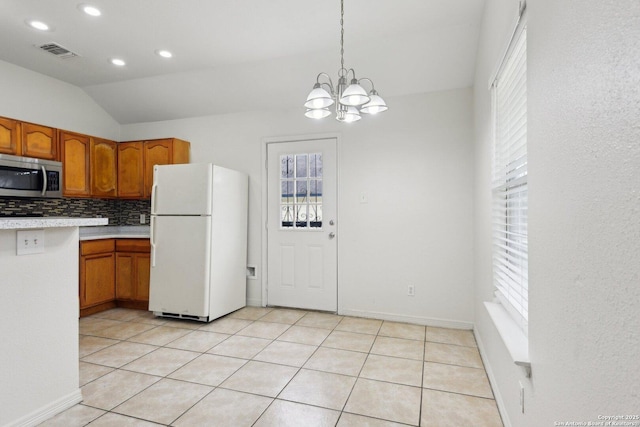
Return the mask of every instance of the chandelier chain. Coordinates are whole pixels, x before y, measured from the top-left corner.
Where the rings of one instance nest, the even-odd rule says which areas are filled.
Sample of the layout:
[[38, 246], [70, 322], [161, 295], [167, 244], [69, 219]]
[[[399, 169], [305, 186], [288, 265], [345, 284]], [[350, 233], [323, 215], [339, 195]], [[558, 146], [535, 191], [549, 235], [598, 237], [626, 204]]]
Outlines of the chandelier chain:
[[340, 22], [341, 28], [341, 37], [340, 41], [341, 51], [340, 50], [341, 56], [341, 70], [344, 70], [344, 0], [341, 0], [341, 18]]

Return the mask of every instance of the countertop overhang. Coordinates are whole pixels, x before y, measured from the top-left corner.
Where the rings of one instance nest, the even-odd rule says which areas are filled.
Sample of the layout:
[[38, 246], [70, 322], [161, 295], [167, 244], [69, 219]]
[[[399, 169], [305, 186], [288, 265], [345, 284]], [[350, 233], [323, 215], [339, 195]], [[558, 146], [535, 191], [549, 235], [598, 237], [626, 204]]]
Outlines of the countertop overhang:
[[96, 227], [80, 228], [80, 232], [79, 235], [80, 241], [116, 238], [133, 238], [148, 239], [150, 236], [150, 226], [105, 226], [103, 227]]
[[50, 228], [73, 227], [101, 226], [108, 224], [108, 218], [81, 218], [59, 217], [26, 217], [22, 218], [18, 217], [13, 218], [0, 218], [0, 229], [8, 230], [11, 229], [31, 229]]

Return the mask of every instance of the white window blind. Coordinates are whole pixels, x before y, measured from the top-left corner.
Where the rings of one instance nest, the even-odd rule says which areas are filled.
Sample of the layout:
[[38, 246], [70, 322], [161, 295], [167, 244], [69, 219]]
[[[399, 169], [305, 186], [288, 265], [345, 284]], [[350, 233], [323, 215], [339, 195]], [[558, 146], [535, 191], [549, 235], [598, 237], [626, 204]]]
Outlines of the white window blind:
[[494, 145], [492, 174], [493, 266], [493, 275], [497, 296], [526, 334], [528, 318], [528, 234], [527, 229], [528, 207], [527, 162], [527, 135], [526, 26], [522, 26], [516, 33], [503, 63], [492, 86], [492, 94], [494, 125]]

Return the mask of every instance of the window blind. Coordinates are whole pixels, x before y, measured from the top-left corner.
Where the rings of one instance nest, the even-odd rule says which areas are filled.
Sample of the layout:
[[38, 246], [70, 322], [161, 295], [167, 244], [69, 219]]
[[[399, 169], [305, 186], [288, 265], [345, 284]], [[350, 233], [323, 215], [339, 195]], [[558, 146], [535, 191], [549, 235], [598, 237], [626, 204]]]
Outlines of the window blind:
[[494, 120], [494, 143], [492, 177], [492, 212], [493, 272], [496, 295], [526, 333], [528, 318], [528, 232], [527, 137], [526, 25], [516, 33], [504, 62], [499, 70], [492, 87], [493, 116]]

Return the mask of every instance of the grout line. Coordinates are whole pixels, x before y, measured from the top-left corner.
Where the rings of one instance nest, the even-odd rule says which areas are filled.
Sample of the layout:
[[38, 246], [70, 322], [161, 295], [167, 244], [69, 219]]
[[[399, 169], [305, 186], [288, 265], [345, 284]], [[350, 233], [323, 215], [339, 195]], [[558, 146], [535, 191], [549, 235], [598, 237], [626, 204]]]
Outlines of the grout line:
[[[247, 319], [223, 316], [219, 319], [232, 319], [246, 321], [250, 323], [239, 330], [232, 333], [201, 329], [206, 325], [197, 328], [181, 328], [168, 322], [160, 324], [151, 323], [143, 316], [132, 316], [125, 320], [102, 317], [98, 313], [91, 317], [120, 323], [97, 329], [88, 334], [78, 334], [82, 336], [93, 337], [116, 341], [103, 348], [84, 355], [80, 360], [85, 363], [110, 368], [110, 372], [95, 378], [82, 386], [83, 387], [109, 374], [119, 370], [156, 377], [158, 380], [108, 410], [81, 403], [79, 404], [106, 412], [91, 421], [94, 421], [108, 413], [112, 413], [149, 422], [149, 420], [122, 414], [112, 411], [116, 408], [165, 379], [211, 387], [210, 391], [188, 408], [180, 413], [171, 423], [175, 422], [217, 389], [226, 390], [270, 398], [271, 402], [256, 419], [255, 424], [271, 407], [276, 400], [284, 401], [339, 412], [337, 424], [345, 412], [346, 406], [354, 391], [359, 379], [416, 388], [420, 388], [420, 402], [418, 410], [418, 425], [421, 421], [424, 389], [488, 400], [495, 399], [476, 395], [424, 387], [425, 366], [427, 362], [472, 369], [480, 369], [486, 371], [484, 364], [481, 368], [426, 360], [425, 353], [427, 343], [431, 343], [468, 348], [478, 348], [465, 345], [427, 340], [427, 327], [425, 327], [424, 340], [380, 335], [385, 320], [379, 325], [375, 334], [336, 329], [348, 316], [340, 316], [340, 321], [334, 325], [332, 329], [310, 325], [298, 325], [308, 315], [316, 312], [308, 311], [292, 324], [264, 320], [260, 320], [274, 310], [270, 310], [256, 319]], [[311, 371], [343, 376], [355, 379], [341, 409], [328, 408], [314, 404], [299, 402], [279, 397], [303, 369]], [[221, 387], [224, 382], [252, 361], [298, 369], [274, 397]], [[227, 376], [216, 386], [183, 380], [168, 377], [177, 371], [200, 358], [205, 354], [242, 360], [244, 363]], [[421, 363], [421, 381], [419, 386], [404, 384], [392, 381], [366, 378], [361, 376], [365, 366], [371, 355], [376, 356], [388, 357]], [[181, 365], [166, 375], [160, 375], [128, 370], [126, 366], [162, 348], [197, 353], [196, 357]], [[367, 354], [356, 376], [305, 367], [321, 348], [364, 354]], [[114, 367], [83, 360], [82, 359], [124, 342], [155, 347], [152, 351], [129, 361], [120, 367]], [[255, 358], [275, 342], [290, 343], [316, 347], [300, 366], [294, 366], [273, 362], [262, 361]], [[249, 359], [241, 357], [210, 353], [214, 348], [226, 342], [233, 336], [268, 340], [269, 343]], [[422, 342], [422, 360], [393, 355], [371, 353], [378, 337], [407, 340], [407, 341]], [[374, 337], [368, 351], [361, 351], [323, 346], [335, 331], [365, 335]], [[227, 335], [224, 339], [204, 351], [170, 347], [172, 343], [188, 336], [196, 331], [209, 332]], [[134, 342], [129, 340], [157, 328], [163, 326], [189, 330], [185, 334], [161, 345]], [[280, 339], [293, 326], [318, 329], [329, 332], [318, 345]], [[287, 324], [287, 328], [273, 339], [268, 338], [239, 335], [240, 332], [257, 321], [275, 324]], [[105, 329], [132, 323], [142, 323], [154, 327], [123, 339], [92, 335]], [[382, 420], [376, 417], [354, 413], [354, 415]], [[117, 308], [122, 311], [129, 309]]]

